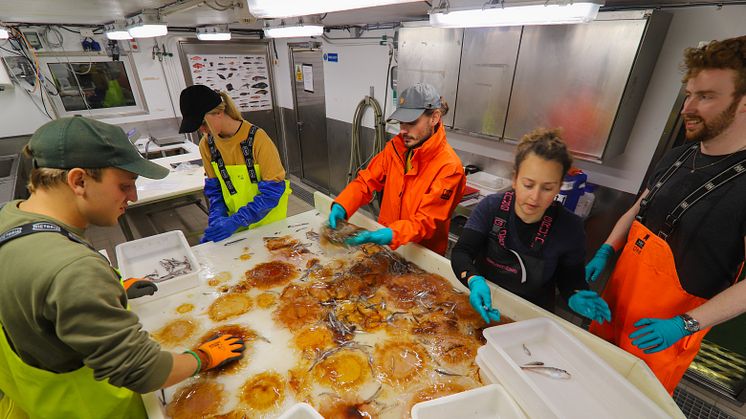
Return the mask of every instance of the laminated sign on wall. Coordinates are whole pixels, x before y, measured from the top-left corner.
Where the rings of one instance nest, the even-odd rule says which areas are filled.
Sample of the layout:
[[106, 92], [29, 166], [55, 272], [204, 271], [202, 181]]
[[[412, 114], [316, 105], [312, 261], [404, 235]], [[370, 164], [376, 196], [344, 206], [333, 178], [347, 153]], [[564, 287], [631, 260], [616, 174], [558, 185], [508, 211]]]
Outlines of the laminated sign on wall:
[[266, 57], [262, 55], [238, 55], [188, 54], [188, 59], [192, 79], [195, 84], [202, 84], [214, 89], [228, 92], [240, 111], [245, 112], [272, 110], [272, 105], [268, 66]]

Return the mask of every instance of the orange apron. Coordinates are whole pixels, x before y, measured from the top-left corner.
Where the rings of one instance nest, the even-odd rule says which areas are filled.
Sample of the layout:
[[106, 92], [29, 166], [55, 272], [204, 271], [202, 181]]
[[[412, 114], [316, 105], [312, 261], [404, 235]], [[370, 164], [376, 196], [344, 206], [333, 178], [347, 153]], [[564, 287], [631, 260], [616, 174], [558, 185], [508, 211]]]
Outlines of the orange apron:
[[643, 318], [670, 318], [692, 310], [708, 300], [689, 294], [681, 286], [676, 270], [672, 252], [667, 242], [652, 232], [639, 222], [633, 221], [626, 244], [602, 295], [613, 314], [612, 321], [601, 324], [592, 322], [590, 332], [614, 344], [645, 361], [666, 389], [672, 393], [699, 350], [701, 342], [709, 328], [683, 338], [670, 347], [657, 353], [647, 354], [633, 344], [628, 335], [636, 330], [633, 324]]
[[657, 353], [646, 354], [632, 343], [628, 335], [635, 331], [634, 323], [643, 318], [657, 318], [666, 319], [683, 314], [705, 303], [707, 299], [689, 294], [681, 285], [676, 269], [673, 254], [666, 240], [673, 231], [686, 210], [717, 188], [746, 172], [745, 161], [738, 162], [710, 179], [686, 197], [669, 214], [657, 235], [643, 225], [645, 211], [660, 189], [682, 165], [685, 160], [700, 147], [698, 142], [686, 149], [673, 165], [664, 173], [641, 202], [638, 214], [630, 229], [626, 244], [602, 295], [612, 312], [612, 321], [603, 325], [593, 322], [589, 331], [644, 360], [671, 395], [699, 350], [701, 342], [710, 327], [681, 339], [670, 347]]

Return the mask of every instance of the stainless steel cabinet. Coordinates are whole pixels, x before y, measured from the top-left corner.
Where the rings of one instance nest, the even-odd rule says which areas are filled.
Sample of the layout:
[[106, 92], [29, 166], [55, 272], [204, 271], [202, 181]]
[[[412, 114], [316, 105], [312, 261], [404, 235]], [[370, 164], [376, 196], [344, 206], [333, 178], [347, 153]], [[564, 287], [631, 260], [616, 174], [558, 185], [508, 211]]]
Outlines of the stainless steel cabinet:
[[501, 28], [488, 28], [466, 29], [464, 33], [460, 73], [458, 83], [458, 95], [454, 115], [454, 127], [471, 133], [502, 137], [506, 118], [522, 29], [521, 27], [505, 27]]
[[623, 152], [672, 17], [665, 12], [635, 11], [631, 12], [602, 12], [596, 21], [588, 24], [469, 29], [463, 32], [463, 39], [452, 29], [400, 28], [400, 86], [405, 87], [416, 81], [427, 81], [442, 89], [443, 95], [453, 103], [452, 89], [457, 88], [455, 107], [446, 120], [446, 125], [465, 132], [489, 136], [496, 139], [515, 141], [536, 127], [561, 127], [571, 150], [580, 159], [599, 161]]
[[[457, 83], [463, 36], [463, 29], [442, 29], [425, 27], [409, 28], [399, 28], [398, 83], [398, 90], [401, 91], [419, 82], [428, 83], [436, 87], [447, 103], [454, 104], [456, 100]], [[454, 112], [449, 112], [443, 119], [446, 126], [452, 127]]]

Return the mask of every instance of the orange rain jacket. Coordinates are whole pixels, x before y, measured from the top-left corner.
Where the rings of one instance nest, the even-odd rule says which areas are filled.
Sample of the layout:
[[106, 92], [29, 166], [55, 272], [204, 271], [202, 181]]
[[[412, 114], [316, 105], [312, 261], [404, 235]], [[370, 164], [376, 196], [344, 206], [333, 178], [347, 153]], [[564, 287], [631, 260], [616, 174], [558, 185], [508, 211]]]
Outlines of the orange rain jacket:
[[462, 197], [465, 185], [465, 177], [462, 164], [459, 158], [446, 141], [445, 130], [441, 122], [435, 133], [419, 147], [414, 149], [411, 158], [411, 169], [405, 174], [406, 155], [407, 149], [400, 134], [390, 140], [382, 151], [372, 159], [367, 168], [359, 172], [357, 178], [346, 187], [334, 201], [344, 207], [348, 216], [356, 212], [361, 206], [370, 202], [374, 191], [384, 191], [378, 222], [392, 229], [394, 238], [389, 246], [393, 249], [409, 242], [416, 242], [442, 255], [446, 252], [451, 214]]

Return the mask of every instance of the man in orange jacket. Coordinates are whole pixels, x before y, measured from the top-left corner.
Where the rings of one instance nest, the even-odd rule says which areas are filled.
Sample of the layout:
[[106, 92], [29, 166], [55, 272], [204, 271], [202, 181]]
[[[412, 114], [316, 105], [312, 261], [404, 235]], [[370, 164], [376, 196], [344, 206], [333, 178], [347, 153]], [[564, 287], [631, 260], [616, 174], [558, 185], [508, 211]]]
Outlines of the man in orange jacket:
[[389, 245], [394, 249], [409, 242], [416, 242], [442, 255], [446, 252], [451, 214], [462, 197], [465, 184], [465, 177], [461, 161], [447, 142], [444, 128], [441, 118], [448, 112], [448, 106], [433, 86], [426, 84], [417, 84], [402, 91], [399, 101], [400, 106], [387, 121], [400, 123], [400, 131], [355, 179], [339, 195], [332, 206], [329, 223], [332, 228], [336, 228], [337, 221], [352, 215], [361, 206], [370, 202], [374, 191], [384, 191], [378, 222], [387, 227], [376, 231], [365, 231], [350, 239], [349, 244], [357, 245], [368, 242]]

